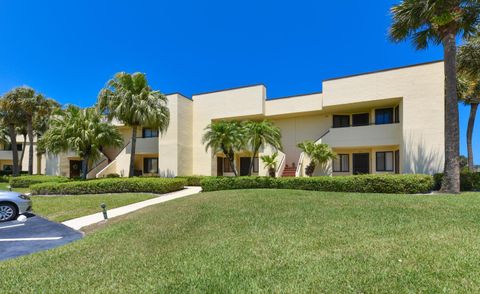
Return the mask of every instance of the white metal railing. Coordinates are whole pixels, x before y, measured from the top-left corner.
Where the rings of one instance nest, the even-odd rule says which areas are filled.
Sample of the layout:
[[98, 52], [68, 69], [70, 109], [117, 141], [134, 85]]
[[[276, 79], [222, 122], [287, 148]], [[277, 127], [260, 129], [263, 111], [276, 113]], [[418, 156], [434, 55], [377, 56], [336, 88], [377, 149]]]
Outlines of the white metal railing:
[[303, 166], [304, 156], [305, 158], [305, 154], [303, 151], [300, 155], [298, 163], [295, 174], [295, 177], [300, 177], [301, 175], [302, 170]]
[[278, 151], [278, 153], [281, 157], [280, 163], [277, 167], [275, 175], [277, 177], [283, 176], [282, 175], [285, 168], [286, 162], [286, 154], [281, 151]]

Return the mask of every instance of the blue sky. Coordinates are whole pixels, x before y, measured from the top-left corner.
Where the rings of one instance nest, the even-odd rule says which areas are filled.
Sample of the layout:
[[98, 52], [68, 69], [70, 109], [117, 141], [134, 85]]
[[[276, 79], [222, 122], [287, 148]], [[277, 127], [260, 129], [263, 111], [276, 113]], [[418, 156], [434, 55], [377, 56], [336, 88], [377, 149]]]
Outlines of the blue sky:
[[[27, 85], [61, 102], [87, 106], [94, 104], [98, 92], [117, 71], [145, 72], [153, 88], [165, 93], [180, 92], [188, 96], [197, 93], [263, 82], [267, 87], [267, 95], [271, 98], [320, 91], [322, 79], [442, 59], [442, 49], [434, 46], [424, 51], [415, 51], [409, 43], [391, 44], [386, 36], [391, 20], [388, 9], [398, 1], [389, 0], [373, 1], [346, 0], [342, 1], [284, 1], [278, 0], [208, 1], [153, 1], [140, 0], [96, 1], [86, 0], [66, 1], [0, 0], [0, 95], [19, 85]], [[461, 152], [466, 155], [465, 136], [468, 108], [461, 106]], [[477, 125], [474, 149], [479, 150], [479, 129]], [[477, 151], [476, 162], [480, 164], [480, 155]]]

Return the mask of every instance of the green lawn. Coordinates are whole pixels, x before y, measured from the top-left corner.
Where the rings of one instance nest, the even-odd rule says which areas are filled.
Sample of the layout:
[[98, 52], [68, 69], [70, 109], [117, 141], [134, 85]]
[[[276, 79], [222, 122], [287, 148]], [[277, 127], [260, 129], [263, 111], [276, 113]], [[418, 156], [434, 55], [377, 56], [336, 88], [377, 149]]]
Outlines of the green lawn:
[[2, 292], [82, 292], [86, 293], [137, 292], [326, 292], [330, 293], [389, 292], [480, 292], [480, 194], [471, 193], [458, 196], [380, 195], [281, 190], [240, 190], [205, 193], [161, 204], [112, 220], [106, 225], [96, 227], [82, 240], [60, 248], [5, 262], [0, 262]]
[[99, 204], [105, 203], [108, 209], [110, 209], [150, 199], [157, 196], [150, 194], [137, 194], [127, 193], [125, 194], [112, 194], [90, 195], [68, 196], [35, 196], [31, 197], [33, 202], [33, 212], [54, 221], [60, 222], [78, 217], [87, 215], [102, 211]]
[[[9, 190], [8, 186], [9, 188], [9, 183], [7, 182], [0, 182], [0, 190], [4, 190], [7, 191]], [[29, 191], [29, 189], [27, 188], [15, 188], [12, 190], [22, 193], [28, 193]]]

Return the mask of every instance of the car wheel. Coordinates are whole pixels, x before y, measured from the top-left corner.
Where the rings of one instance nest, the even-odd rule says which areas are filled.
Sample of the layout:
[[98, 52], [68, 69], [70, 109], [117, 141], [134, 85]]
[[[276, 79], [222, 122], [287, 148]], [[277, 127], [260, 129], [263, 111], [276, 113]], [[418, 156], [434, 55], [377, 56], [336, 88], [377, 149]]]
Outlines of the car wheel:
[[10, 203], [6, 203], [4, 202], [5, 203], [0, 203], [0, 222], [3, 222], [13, 220], [17, 217], [18, 211], [15, 205], [14, 205]]

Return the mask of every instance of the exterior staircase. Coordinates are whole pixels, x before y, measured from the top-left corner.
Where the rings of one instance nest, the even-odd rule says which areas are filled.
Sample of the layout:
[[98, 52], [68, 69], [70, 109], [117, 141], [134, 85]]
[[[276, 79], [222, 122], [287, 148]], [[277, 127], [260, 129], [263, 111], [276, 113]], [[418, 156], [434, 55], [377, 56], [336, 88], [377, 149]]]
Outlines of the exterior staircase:
[[295, 177], [296, 173], [296, 167], [285, 166], [284, 171], [283, 169], [282, 177]]

